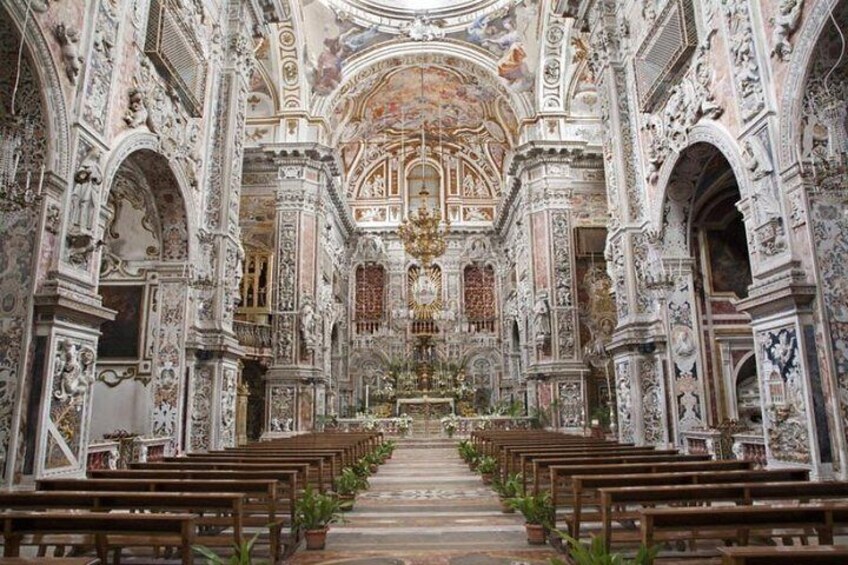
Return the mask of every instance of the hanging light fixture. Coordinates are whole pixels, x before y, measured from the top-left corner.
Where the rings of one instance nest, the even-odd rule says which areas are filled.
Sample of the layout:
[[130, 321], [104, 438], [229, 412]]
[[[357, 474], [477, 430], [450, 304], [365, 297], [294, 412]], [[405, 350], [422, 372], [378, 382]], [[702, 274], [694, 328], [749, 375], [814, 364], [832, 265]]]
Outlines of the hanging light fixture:
[[24, 44], [24, 35], [28, 24], [31, 11], [31, 0], [27, 2], [17, 59], [17, 64], [14, 83], [10, 101], [9, 113], [0, 124], [0, 211], [7, 212], [17, 211], [35, 205], [41, 198], [44, 175], [44, 165], [42, 164], [38, 179], [34, 184], [32, 164], [24, 153], [25, 143], [34, 137], [35, 126], [34, 121], [30, 116], [16, 115], [15, 101], [20, 78]]
[[[422, 274], [430, 265], [435, 258], [440, 256], [445, 252], [447, 243], [445, 238], [449, 232], [450, 224], [448, 220], [443, 221], [440, 209], [439, 186], [428, 186], [428, 178], [425, 173], [426, 161], [426, 130], [423, 112], [421, 118], [420, 175], [421, 186], [416, 196], [421, 197], [422, 203], [412, 211], [412, 195], [408, 195], [408, 216], [399, 226], [398, 233], [406, 252], [420, 261], [422, 266]], [[421, 106], [423, 111], [425, 99], [424, 68], [422, 63], [421, 72]], [[429, 205], [431, 193], [436, 195], [437, 206], [431, 210]], [[439, 121], [441, 112], [439, 105]]]

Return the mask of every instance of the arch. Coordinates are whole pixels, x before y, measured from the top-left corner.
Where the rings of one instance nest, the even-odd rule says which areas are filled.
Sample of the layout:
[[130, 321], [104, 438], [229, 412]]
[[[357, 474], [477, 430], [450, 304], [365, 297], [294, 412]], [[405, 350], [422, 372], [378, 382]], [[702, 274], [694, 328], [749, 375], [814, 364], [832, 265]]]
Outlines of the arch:
[[342, 72], [342, 80], [333, 92], [326, 96], [314, 96], [311, 105], [312, 114], [322, 119], [328, 124], [332, 121], [331, 116], [341, 97], [351, 90], [352, 86], [361, 82], [369, 76], [396, 67], [406, 59], [431, 58], [435, 55], [445, 58], [456, 58], [466, 62], [483, 71], [485, 75], [491, 77], [491, 85], [508, 100], [519, 122], [532, 117], [534, 112], [531, 101], [503, 85], [498, 76], [497, 64], [485, 52], [461, 44], [444, 41], [432, 41], [427, 43], [427, 51], [422, 51], [420, 43], [415, 42], [405, 43], [400, 45], [390, 42], [375, 47], [353, 57], [345, 62]]
[[[135, 156], [142, 155], [151, 160], [153, 165], [153, 170], [147, 173], [166, 174], [171, 176], [178, 190], [178, 195], [183, 207], [181, 218], [185, 222], [186, 236], [186, 254], [184, 260], [190, 263], [197, 258], [198, 251], [194, 239], [198, 231], [197, 216], [188, 180], [180, 167], [174, 167], [168, 158], [161, 153], [161, 146], [158, 136], [145, 132], [129, 134], [118, 143], [108, 157], [104, 172], [104, 184], [106, 189], [102, 197], [102, 202], [107, 202], [113, 188], [116, 175], [127, 160]], [[155, 191], [160, 185], [150, 187]], [[164, 212], [156, 206], [160, 215]]]
[[783, 84], [784, 86], [779, 108], [779, 139], [780, 146], [778, 158], [780, 172], [797, 163], [800, 140], [799, 126], [805, 90], [813, 56], [824, 28], [830, 20], [831, 10], [835, 9], [841, 0], [817, 0], [805, 15], [800, 31], [796, 34], [795, 46]]
[[700, 123], [690, 131], [687, 145], [679, 151], [672, 152], [665, 160], [660, 170], [657, 186], [660, 187], [656, 200], [653, 205], [653, 213], [649, 221], [653, 232], [661, 235], [664, 231], [664, 220], [671, 182], [672, 175], [678, 173], [678, 167], [685, 159], [688, 153], [695, 145], [704, 144], [712, 146], [729, 164], [737, 181], [742, 200], [754, 193], [746, 170], [741, 159], [741, 151], [739, 146], [728, 130], [716, 122], [709, 121]]
[[[30, 57], [32, 71], [40, 84], [46, 113], [46, 123], [48, 127], [47, 146], [47, 168], [63, 179], [69, 179], [71, 173], [70, 130], [67, 105], [63, 94], [64, 90], [56, 63], [53, 58], [50, 46], [36, 20], [31, 13], [28, 21], [27, 28], [23, 34], [26, 54]], [[3, 2], [0, 11], [5, 11], [9, 16], [8, 23], [18, 34], [22, 34], [22, 25], [25, 18], [25, 3]]]

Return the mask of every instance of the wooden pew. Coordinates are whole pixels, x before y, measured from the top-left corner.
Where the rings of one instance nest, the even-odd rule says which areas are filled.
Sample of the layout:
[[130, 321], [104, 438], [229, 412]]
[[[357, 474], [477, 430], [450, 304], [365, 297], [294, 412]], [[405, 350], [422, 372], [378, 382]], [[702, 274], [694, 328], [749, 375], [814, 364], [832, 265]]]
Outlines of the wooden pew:
[[271, 456], [247, 455], [212, 455], [200, 454], [183, 457], [166, 457], [161, 462], [151, 463], [134, 463], [129, 468], [153, 468], [160, 463], [170, 464], [175, 463], [183, 464], [192, 466], [203, 463], [215, 463], [245, 466], [254, 466], [265, 465], [283, 468], [289, 464], [308, 463], [312, 466], [310, 470], [315, 472], [315, 484], [320, 487], [321, 492], [331, 487], [333, 481], [341, 472], [341, 460], [329, 454], [323, 455], [310, 454], [300, 455]]
[[24, 511], [82, 510], [105, 512], [125, 511], [172, 512], [198, 515], [197, 527], [210, 526], [232, 531], [228, 536], [208, 535], [197, 535], [196, 542], [205, 545], [230, 547], [233, 543], [242, 543], [245, 495], [241, 493], [195, 493], [107, 492], [71, 490], [67, 491], [28, 491], [0, 492], [0, 509], [11, 511]]
[[0, 557], [0, 565], [100, 565], [100, 558], [92, 557], [4, 557]]
[[522, 473], [526, 483], [532, 476], [533, 492], [537, 493], [544, 488], [554, 491], [549, 482], [551, 476], [550, 469], [555, 466], [560, 467], [564, 466], [596, 464], [601, 465], [666, 462], [701, 462], [713, 460], [709, 454], [692, 454], [666, 453], [662, 450], [657, 452], [628, 454], [600, 454], [592, 456], [566, 456], [535, 458], [529, 460], [530, 469], [522, 469]]
[[717, 548], [722, 556], [722, 565], [845, 565], [848, 561], [848, 545], [834, 546], [820, 545], [822, 546], [759, 546], [721, 547]]
[[680, 472], [706, 470], [718, 471], [723, 470], [744, 470], [753, 468], [753, 463], [748, 461], [730, 460], [713, 460], [709, 457], [677, 456], [671, 459], [663, 456], [646, 460], [639, 458], [634, 461], [627, 459], [622, 463], [619, 458], [601, 459], [590, 459], [573, 460], [565, 464], [550, 465], [549, 470], [551, 478], [550, 490], [552, 501], [555, 505], [559, 504], [561, 496], [570, 496], [572, 476], [589, 474], [600, 475], [620, 475], [665, 472]]
[[543, 459], [575, 457], [588, 457], [606, 455], [610, 456], [619, 455], [646, 455], [659, 454], [664, 455], [677, 454], [677, 450], [657, 450], [651, 447], [608, 446], [593, 446], [533, 448], [513, 447], [502, 449], [500, 462], [501, 467], [505, 472], [504, 477], [514, 470], [525, 471], [525, 462], [536, 458]]
[[[571, 477], [572, 494], [571, 499], [571, 514], [566, 518], [571, 536], [577, 539], [579, 535], [584, 506], [600, 507], [600, 489], [630, 486], [691, 485], [726, 483], [784, 481], [806, 481], [809, 477], [808, 470], [790, 469], [776, 469], [774, 470], [745, 470], [713, 471], [709, 470], [669, 473], [651, 473], [620, 475], [576, 475]], [[592, 519], [598, 519], [600, 514], [594, 514]]]
[[125, 547], [147, 547], [161, 545], [180, 547], [182, 565], [189, 565], [193, 563], [192, 546], [195, 542], [197, 532], [196, 515], [171, 513], [155, 514], [105, 514], [101, 512], [13, 512], [0, 512], [4, 541], [4, 557], [19, 557], [22, 543], [29, 537], [59, 534], [77, 534], [90, 536], [101, 563], [107, 563], [109, 549], [121, 549]]
[[[178, 472], [171, 472], [163, 478], [161, 473], [146, 473], [121, 470], [116, 472], [124, 477], [81, 479], [44, 479], [36, 483], [36, 489], [47, 491], [66, 491], [71, 490], [113, 492], [119, 491], [182, 493], [235, 492], [245, 495], [243, 527], [268, 528], [269, 552], [273, 559], [284, 557], [294, 549], [302, 535], [294, 526], [294, 505], [297, 498], [298, 483], [295, 476], [289, 471], [287, 482], [273, 478], [256, 479], [249, 471], [247, 478], [236, 477], [233, 473], [225, 473], [223, 480], [220, 473], [205, 473], [204, 477], [185, 478]], [[284, 535], [283, 528], [288, 528], [288, 535]]]
[[758, 502], [795, 501], [806, 503], [813, 499], [820, 501], [824, 499], [848, 499], [848, 482], [818, 482], [801, 481], [795, 482], [730, 483], [726, 484], [710, 484], [662, 486], [637, 486], [600, 489], [601, 535], [609, 551], [613, 537], [612, 523], [617, 520], [638, 519], [639, 511], [626, 507], [637, 505], [645, 506], [690, 504], [704, 504], [711, 505], [718, 502], [733, 503], [740, 505], [750, 505]]
[[791, 506], [774, 505], [713, 507], [706, 513], [703, 508], [676, 508], [646, 509], [641, 512], [641, 542], [650, 547], [658, 543], [678, 540], [692, 542], [699, 540], [732, 540], [738, 545], [743, 546], [748, 544], [751, 533], [769, 537], [806, 536], [811, 531], [817, 532], [819, 545], [832, 545], [835, 531], [844, 529], [848, 524], [848, 503], [828, 503]]
[[[313, 484], [322, 492], [331, 487], [324, 475], [309, 463], [287, 463], [267, 464], [228, 462], [194, 462], [187, 460], [183, 462], [173, 462], [131, 463], [128, 471], [167, 471], [172, 470], [187, 471], [251, 471], [259, 473], [266, 472], [287, 471], [293, 470], [299, 472], [299, 479], [302, 484]], [[311, 469], [315, 470], [315, 474], [309, 474]]]

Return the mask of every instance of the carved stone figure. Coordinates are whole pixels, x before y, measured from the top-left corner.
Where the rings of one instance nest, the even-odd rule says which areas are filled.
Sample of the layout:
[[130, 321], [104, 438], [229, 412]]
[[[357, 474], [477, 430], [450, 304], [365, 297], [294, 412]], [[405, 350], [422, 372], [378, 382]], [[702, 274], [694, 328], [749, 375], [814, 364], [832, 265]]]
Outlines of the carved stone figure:
[[551, 335], [551, 325], [550, 308], [547, 293], [542, 291], [538, 296], [533, 311], [534, 317], [533, 319], [534, 335], [536, 343], [541, 346], [549, 340]]
[[125, 123], [131, 128], [135, 128], [145, 124], [148, 120], [149, 114], [146, 105], [144, 94], [139, 88], [133, 88], [128, 92], [129, 100], [129, 106], [124, 118]]
[[74, 176], [74, 191], [72, 197], [70, 216], [70, 224], [73, 231], [89, 234], [93, 232], [98, 205], [100, 186], [102, 182], [102, 174], [100, 164], [100, 151], [93, 148], [85, 158]]
[[312, 349], [317, 348], [320, 343], [320, 317], [315, 310], [315, 306], [311, 297], [305, 297], [300, 312], [300, 327], [304, 342], [307, 348]]
[[54, 28], [54, 34], [61, 48], [61, 52], [68, 78], [72, 83], [76, 83], [77, 78], [81, 72], [84, 61], [83, 57], [80, 55], [78, 47], [79, 39], [79, 32], [73, 28], [61, 23]]
[[79, 346], [65, 339], [60, 345], [53, 376], [59, 382], [59, 389], [54, 392], [55, 399], [62, 401], [84, 394], [87, 389], [94, 381], [94, 367], [95, 355], [93, 349], [83, 346]]
[[773, 47], [771, 54], [778, 57], [781, 61], [786, 61], [792, 52], [792, 46], [789, 40], [790, 36], [795, 32], [799, 25], [803, 4], [803, 0], [781, 0], [778, 7], [778, 12], [774, 19], [774, 28], [772, 34]]

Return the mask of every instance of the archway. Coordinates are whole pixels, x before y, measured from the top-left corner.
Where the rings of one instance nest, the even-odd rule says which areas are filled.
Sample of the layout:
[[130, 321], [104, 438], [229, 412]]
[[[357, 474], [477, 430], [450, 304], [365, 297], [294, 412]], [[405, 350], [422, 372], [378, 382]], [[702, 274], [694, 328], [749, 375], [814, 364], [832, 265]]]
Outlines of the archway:
[[[115, 321], [104, 324], [98, 355], [98, 378], [93, 397], [92, 436], [121, 430], [137, 434], [171, 438], [176, 446], [182, 436], [180, 425], [187, 408], [184, 402], [185, 347], [188, 289], [189, 228], [186, 207], [179, 184], [165, 158], [150, 148], [134, 149], [115, 166], [101, 218], [104, 245], [101, 255], [99, 290], [104, 305], [118, 312]], [[190, 400], [193, 414], [208, 414], [213, 400], [213, 380], [211, 374], [197, 378]], [[208, 418], [192, 422], [193, 448], [200, 448], [212, 435]]]
[[[23, 5], [7, 3], [0, 10], [0, 58], [8, 63], [0, 70], [0, 126], [4, 140], [18, 146], [14, 153], [20, 157], [13, 175], [11, 163], [6, 162], [2, 167], [4, 185], [37, 187], [44, 172], [43, 199], [30, 202], [25, 198], [4, 198], [0, 205], [0, 305], [0, 453], [0, 484], [11, 483], [22, 474], [32, 474], [36, 461], [44, 378], [43, 373], [51, 361], [41, 362], [52, 355], [50, 337], [33, 337], [33, 295], [42, 282], [60, 245], [62, 189], [68, 174], [68, 126], [61, 83], [44, 36], [33, 18], [25, 18]], [[80, 352], [93, 346], [92, 332], [88, 331], [85, 339], [68, 344]], [[72, 435], [85, 431], [82, 419], [72, 419], [67, 428]], [[82, 463], [62, 457], [59, 465]], [[80, 455], [79, 445], [74, 445], [72, 459]], [[22, 31], [24, 20], [28, 26]]]
[[716, 424], [734, 414], [727, 399], [735, 397], [733, 375], [734, 359], [750, 354], [754, 346], [749, 317], [735, 309], [734, 302], [745, 297], [752, 279], [745, 224], [736, 206], [741, 197], [739, 181], [725, 154], [712, 144], [698, 141], [681, 153], [670, 174], [663, 205], [662, 230], [645, 282], [654, 288], [665, 307], [659, 315], [668, 345], [664, 350], [670, 369], [667, 382], [654, 384], [666, 390], [670, 400], [665, 407], [661, 402], [644, 403], [645, 437], [658, 437], [665, 422], [670, 422], [669, 438], [680, 444], [685, 431]]

